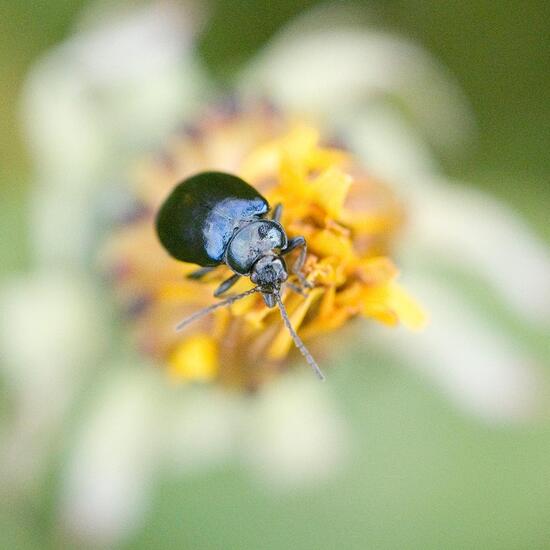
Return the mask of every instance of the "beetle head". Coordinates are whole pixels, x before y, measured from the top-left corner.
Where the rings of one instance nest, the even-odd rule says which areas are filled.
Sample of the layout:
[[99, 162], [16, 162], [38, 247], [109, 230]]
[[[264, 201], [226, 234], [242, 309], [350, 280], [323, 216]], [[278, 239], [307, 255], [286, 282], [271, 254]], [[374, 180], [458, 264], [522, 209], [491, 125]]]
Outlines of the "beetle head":
[[280, 289], [281, 285], [287, 280], [288, 274], [285, 262], [280, 256], [270, 254], [262, 257], [253, 265], [251, 273], [251, 281], [261, 289], [265, 302], [268, 307], [274, 307], [276, 302], [271, 291]]

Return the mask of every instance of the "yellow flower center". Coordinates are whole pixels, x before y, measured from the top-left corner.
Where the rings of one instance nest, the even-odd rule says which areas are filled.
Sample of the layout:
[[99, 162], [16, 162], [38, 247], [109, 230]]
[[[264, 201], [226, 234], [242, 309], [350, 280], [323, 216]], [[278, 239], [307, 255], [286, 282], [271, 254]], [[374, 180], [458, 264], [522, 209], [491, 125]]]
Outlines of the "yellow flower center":
[[[282, 224], [290, 239], [301, 234], [307, 240], [308, 254], [302, 273], [313, 287], [304, 297], [285, 286], [283, 299], [293, 325], [305, 341], [335, 331], [352, 318], [360, 316], [392, 326], [402, 324], [411, 329], [423, 328], [427, 318], [420, 307], [397, 282], [398, 272], [388, 255], [392, 238], [402, 219], [402, 211], [392, 194], [379, 182], [371, 179], [348, 151], [321, 145], [319, 132], [313, 127], [303, 123], [277, 125], [262, 112], [261, 116], [238, 115], [228, 120], [205, 121], [198, 137], [186, 137], [172, 146], [173, 158], [150, 167], [138, 185], [138, 192], [153, 213], [114, 239], [113, 257], [126, 257], [134, 270], [119, 286], [121, 295], [145, 294], [152, 298], [152, 307], [134, 323], [144, 346], [169, 365], [169, 372], [175, 379], [207, 381], [217, 378], [225, 383], [255, 387], [273, 375], [292, 348], [292, 341], [276, 309], [268, 309], [259, 295], [255, 294], [233, 304], [228, 310], [220, 309], [180, 334], [173, 330], [177, 321], [196, 310], [216, 302], [211, 292], [231, 272], [223, 265], [200, 281], [188, 280], [184, 275], [197, 268], [168, 258], [154, 236], [152, 216], [172, 186], [191, 174], [203, 170], [223, 170], [235, 173], [257, 188], [268, 200], [272, 207], [280, 203], [283, 207]], [[248, 278], [242, 278], [231, 291], [238, 293], [253, 287]], [[290, 275], [289, 283], [300, 283], [295, 275]], [[294, 261], [292, 252], [288, 259], [290, 267]]]

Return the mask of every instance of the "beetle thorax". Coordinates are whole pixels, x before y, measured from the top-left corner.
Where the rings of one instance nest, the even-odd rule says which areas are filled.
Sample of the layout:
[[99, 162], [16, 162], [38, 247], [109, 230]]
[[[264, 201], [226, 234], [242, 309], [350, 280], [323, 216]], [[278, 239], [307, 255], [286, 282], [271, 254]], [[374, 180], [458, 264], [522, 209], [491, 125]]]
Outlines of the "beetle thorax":
[[225, 260], [228, 266], [235, 272], [242, 275], [248, 275], [252, 273], [252, 268], [259, 260], [265, 256], [272, 256], [274, 250], [284, 248], [287, 244], [287, 239], [284, 230], [277, 221], [259, 219], [245, 223], [233, 236], [228, 245]]

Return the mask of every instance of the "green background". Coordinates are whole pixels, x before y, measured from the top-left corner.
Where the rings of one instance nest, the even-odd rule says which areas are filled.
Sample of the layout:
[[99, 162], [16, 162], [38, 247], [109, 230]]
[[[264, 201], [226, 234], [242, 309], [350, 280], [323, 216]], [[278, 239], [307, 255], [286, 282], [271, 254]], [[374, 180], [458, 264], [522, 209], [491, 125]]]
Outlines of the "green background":
[[[491, 427], [454, 409], [428, 382], [375, 352], [363, 350], [361, 357], [372, 354], [368, 370], [354, 370], [355, 354], [345, 355], [331, 377], [332, 391], [356, 433], [365, 435], [356, 442], [355, 463], [328, 484], [291, 492], [274, 493], [253, 481], [242, 467], [235, 464], [179, 480], [161, 479], [155, 491], [152, 517], [127, 548], [294, 548], [299, 549], [342, 548], [457, 548], [536, 549], [550, 548], [550, 426], [543, 419], [527, 426]], [[550, 241], [550, 65], [550, 3], [545, 1], [395, 1], [358, 3], [382, 28], [393, 29], [425, 46], [450, 69], [470, 100], [478, 121], [479, 135], [462, 157], [442, 159], [449, 174], [486, 189], [512, 205], [544, 237]], [[84, 1], [63, 0], [7, 2], [0, 1], [0, 232], [2, 236], [0, 276], [6, 277], [29, 265], [24, 219], [30, 168], [18, 127], [18, 96], [25, 75], [36, 56], [65, 36]], [[215, 77], [223, 82], [289, 19], [317, 2], [302, 0], [286, 0], [268, 3], [237, 0], [210, 2], [210, 18], [200, 41], [200, 52]], [[0, 546], [4, 548], [55, 548], [60, 546], [53, 525], [52, 503], [57, 472], [53, 471], [43, 490], [30, 502], [0, 504]], [[534, 343], [540, 357], [550, 358], [546, 335], [525, 333], [526, 342]], [[510, 331], [524, 330], [504, 315], [500, 322]]]

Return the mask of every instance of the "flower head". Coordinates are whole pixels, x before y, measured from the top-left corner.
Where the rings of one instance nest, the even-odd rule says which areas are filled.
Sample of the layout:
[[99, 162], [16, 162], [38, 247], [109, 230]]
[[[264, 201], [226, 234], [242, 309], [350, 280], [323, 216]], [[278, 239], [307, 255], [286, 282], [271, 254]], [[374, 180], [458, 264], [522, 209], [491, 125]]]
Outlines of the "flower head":
[[[283, 204], [282, 223], [289, 237], [304, 235], [308, 245], [308, 254], [303, 270], [311, 289], [305, 296], [284, 288], [283, 299], [292, 323], [304, 340], [321, 341], [320, 337], [341, 328], [352, 318], [362, 316], [392, 326], [401, 323], [411, 328], [421, 327], [425, 320], [423, 312], [396, 281], [398, 272], [389, 256], [392, 240], [403, 219], [403, 211], [393, 195], [382, 183], [369, 177], [349, 152], [326, 141], [314, 126], [284, 116], [266, 103], [257, 103], [244, 109], [231, 104], [216, 107], [204, 114], [196, 125], [183, 129], [160, 156], [140, 165], [135, 182], [135, 192], [140, 205], [139, 212], [115, 231], [107, 244], [104, 259], [123, 305], [128, 312], [140, 347], [167, 365], [173, 377], [186, 380], [219, 380], [226, 384], [255, 388], [280, 370], [292, 347], [292, 340], [275, 309], [269, 309], [258, 294], [250, 295], [226, 309], [219, 309], [180, 334], [174, 330], [176, 323], [190, 313], [215, 302], [213, 291], [231, 272], [223, 265], [199, 282], [185, 277], [198, 266], [175, 261], [166, 254], [155, 236], [153, 219], [156, 211], [170, 190], [183, 179], [201, 170], [222, 170], [235, 173], [257, 188], [272, 205]], [[239, 293], [253, 287], [248, 278], [242, 278], [234, 288]], [[290, 283], [298, 283], [295, 275], [291, 275]]]

